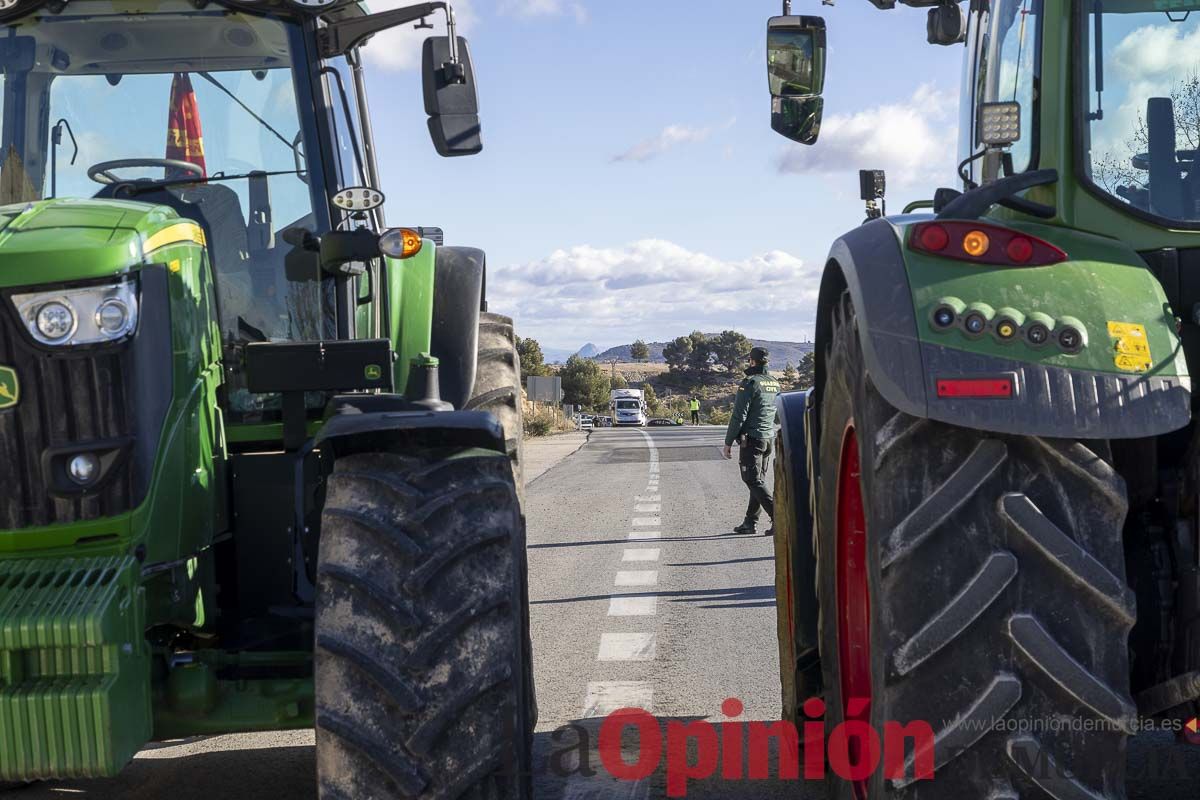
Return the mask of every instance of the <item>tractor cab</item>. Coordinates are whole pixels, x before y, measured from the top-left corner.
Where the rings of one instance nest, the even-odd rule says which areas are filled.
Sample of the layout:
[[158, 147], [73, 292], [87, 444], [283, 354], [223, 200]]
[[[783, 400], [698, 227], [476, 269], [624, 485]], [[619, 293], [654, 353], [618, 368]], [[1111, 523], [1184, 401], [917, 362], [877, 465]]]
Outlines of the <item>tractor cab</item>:
[[[358, 46], [379, 29], [424, 18], [412, 10], [389, 19], [368, 18], [358, 4], [262, 2], [197, 4], [180, 0], [149, 0], [133, 5], [103, 0], [63, 3], [19, 1], [0, 11], [0, 57], [3, 119], [0, 142], [0, 206], [32, 204], [47, 208], [118, 208], [130, 202], [155, 206], [196, 224], [203, 235], [214, 281], [216, 319], [223, 348], [230, 350], [229, 422], [263, 422], [278, 414], [278, 400], [248, 393], [241, 371], [240, 347], [252, 342], [311, 341], [384, 336], [382, 313], [364, 313], [357, 298], [382, 277], [376, 259], [348, 270], [323, 269], [316, 242], [329, 231], [367, 226], [381, 230], [383, 204], [366, 113]], [[432, 123], [435, 141], [450, 156], [478, 151], [478, 133], [449, 143], [443, 126]], [[65, 316], [42, 334], [49, 344], [71, 346], [73, 322]], [[350, 191], [338, 205], [338, 192], [363, 186], [359, 198]], [[89, 198], [119, 204], [80, 205]]]

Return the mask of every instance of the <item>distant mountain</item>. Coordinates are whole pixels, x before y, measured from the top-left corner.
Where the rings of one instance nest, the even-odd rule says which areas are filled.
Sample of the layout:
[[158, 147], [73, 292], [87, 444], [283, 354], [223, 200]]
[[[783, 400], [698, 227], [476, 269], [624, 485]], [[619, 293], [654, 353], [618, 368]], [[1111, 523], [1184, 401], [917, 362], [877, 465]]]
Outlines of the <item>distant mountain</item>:
[[[788, 362], [798, 364], [805, 354], [813, 351], [814, 345], [810, 342], [792, 342], [752, 339], [752, 345], [766, 348], [770, 354], [771, 368], [781, 368]], [[605, 361], [614, 359], [624, 362], [632, 362], [631, 343], [607, 349], [594, 357], [598, 360]], [[662, 352], [666, 342], [647, 342], [650, 355], [649, 361], [660, 363], [665, 362]]]
[[548, 364], [562, 364], [566, 362], [568, 358], [574, 354], [572, 350], [553, 348], [542, 347], [544, 362]]
[[594, 344], [589, 342], [579, 349], [575, 354], [585, 358], [594, 358], [600, 354], [600, 350]]

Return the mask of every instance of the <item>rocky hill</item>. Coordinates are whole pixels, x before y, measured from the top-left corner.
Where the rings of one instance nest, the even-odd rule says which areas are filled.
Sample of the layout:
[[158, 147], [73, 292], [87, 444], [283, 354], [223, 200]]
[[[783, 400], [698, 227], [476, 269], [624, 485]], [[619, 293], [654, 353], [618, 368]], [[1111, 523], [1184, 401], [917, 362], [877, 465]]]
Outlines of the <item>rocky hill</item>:
[[[766, 348], [769, 352], [773, 368], [781, 367], [789, 361], [794, 364], [798, 364], [805, 354], [812, 351], [815, 346], [810, 342], [792, 342], [752, 339], [753, 345]], [[600, 361], [616, 360], [624, 362], [632, 361], [631, 352], [631, 343], [607, 349], [594, 357]], [[666, 342], [647, 342], [651, 362], [661, 363], [665, 362], [662, 352]]]

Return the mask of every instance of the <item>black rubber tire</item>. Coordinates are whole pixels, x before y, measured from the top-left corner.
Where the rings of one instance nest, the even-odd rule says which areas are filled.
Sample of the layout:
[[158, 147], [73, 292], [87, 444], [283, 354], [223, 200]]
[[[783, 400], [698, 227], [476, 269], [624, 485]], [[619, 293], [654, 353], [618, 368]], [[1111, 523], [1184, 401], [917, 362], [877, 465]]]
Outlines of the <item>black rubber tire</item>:
[[[835, 310], [821, 406], [818, 578], [827, 733], [841, 722], [835, 566], [838, 469], [844, 430], [853, 423], [859, 444], [866, 529], [871, 632], [872, 726], [881, 731], [883, 721], [928, 721], [937, 737], [933, 781], [885, 780], [882, 767], [869, 782], [869, 797], [1106, 799], [1125, 798], [1125, 743], [1137, 711], [1129, 695], [1128, 635], [1135, 618], [1134, 596], [1126, 585], [1121, 532], [1127, 508], [1123, 482], [1106, 461], [1082, 442], [996, 435], [906, 416], [886, 404], [865, 373], [854, 310], [847, 293]], [[853, 787], [830, 772], [830, 797], [853, 798]], [[1066, 720], [1082, 720], [1078, 728], [1048, 729]]]
[[316, 718], [318, 774], [321, 800], [455, 800], [514, 800], [531, 797], [532, 707], [527, 621], [528, 600], [524, 577], [525, 532], [509, 460], [498, 453], [471, 451], [453, 454], [359, 454], [339, 459], [330, 478], [322, 523], [316, 605]]
[[479, 327], [477, 364], [475, 385], [465, 410], [487, 411], [493, 414], [502, 424], [519, 494], [523, 500], [524, 487], [522, 466], [523, 448], [523, 427], [521, 393], [520, 364], [512, 318], [486, 312], [481, 314]]

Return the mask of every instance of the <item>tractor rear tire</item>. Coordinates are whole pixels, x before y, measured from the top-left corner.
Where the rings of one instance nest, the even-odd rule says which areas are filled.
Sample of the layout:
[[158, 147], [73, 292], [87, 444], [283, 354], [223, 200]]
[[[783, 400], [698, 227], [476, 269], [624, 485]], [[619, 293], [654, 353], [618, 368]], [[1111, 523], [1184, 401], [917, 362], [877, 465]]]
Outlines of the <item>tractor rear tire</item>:
[[377, 453], [346, 456], [337, 460], [328, 485], [317, 574], [316, 635], [316, 717], [318, 774], [321, 800], [518, 800], [530, 797], [532, 732], [531, 664], [528, 648], [525, 531], [509, 459], [498, 453], [468, 451], [404, 455]]
[[[835, 310], [820, 412], [817, 578], [827, 740], [846, 717], [864, 719], [878, 732], [888, 723], [928, 722], [935, 736], [933, 780], [913, 780], [911, 744], [904, 777], [887, 775], [883, 765], [857, 784], [827, 772], [831, 798], [1036, 798], [1115, 800], [1125, 798], [1125, 744], [1137, 712], [1129, 694], [1128, 635], [1135, 618], [1135, 600], [1126, 582], [1121, 531], [1127, 508], [1124, 483], [1094, 446], [1084, 442], [991, 434], [909, 416], [887, 405], [865, 371], [854, 309], [847, 292]], [[842, 699], [862, 696], [868, 687], [869, 710], [857, 712]]]
[[480, 317], [475, 387], [464, 410], [485, 411], [492, 413], [502, 425], [519, 495], [523, 498], [524, 488], [522, 467], [523, 447], [523, 427], [521, 393], [520, 365], [512, 319], [498, 314], [483, 312]]

